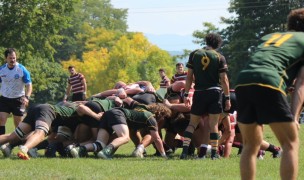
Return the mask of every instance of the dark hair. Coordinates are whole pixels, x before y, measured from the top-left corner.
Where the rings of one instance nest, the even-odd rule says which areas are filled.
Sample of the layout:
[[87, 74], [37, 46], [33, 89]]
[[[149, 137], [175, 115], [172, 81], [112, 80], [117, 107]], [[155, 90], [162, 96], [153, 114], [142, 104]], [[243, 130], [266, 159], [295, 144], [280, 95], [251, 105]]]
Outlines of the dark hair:
[[76, 68], [74, 66], [69, 66], [68, 69]]
[[300, 31], [304, 31], [304, 8], [300, 8], [300, 9], [291, 10], [291, 11], [288, 16], [287, 19], [287, 29], [289, 30]]
[[161, 69], [160, 67], [159, 72], [165, 72], [165, 71], [162, 67]]
[[177, 62], [176, 67], [180, 66], [184, 66], [183, 63], [178, 63]]
[[16, 54], [16, 50], [13, 48], [9, 48], [5, 50], [4, 55], [6, 59], [8, 55], [13, 53], [14, 51]]
[[213, 47], [211, 48], [215, 49], [219, 48], [222, 44], [222, 39], [220, 35], [215, 33], [209, 33], [211, 34], [207, 34], [205, 38], [205, 40], [207, 45]]

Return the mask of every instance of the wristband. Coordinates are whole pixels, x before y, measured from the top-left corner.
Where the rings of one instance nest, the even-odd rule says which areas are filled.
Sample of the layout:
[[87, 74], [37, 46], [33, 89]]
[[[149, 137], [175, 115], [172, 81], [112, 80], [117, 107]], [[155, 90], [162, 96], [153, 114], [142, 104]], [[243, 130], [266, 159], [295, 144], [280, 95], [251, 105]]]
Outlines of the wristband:
[[190, 92], [185, 92], [184, 95], [184, 97], [188, 97], [189, 93]]
[[224, 97], [225, 101], [227, 100], [230, 100], [230, 95], [225, 95], [225, 99]]
[[83, 92], [84, 95], [86, 95], [86, 92]]

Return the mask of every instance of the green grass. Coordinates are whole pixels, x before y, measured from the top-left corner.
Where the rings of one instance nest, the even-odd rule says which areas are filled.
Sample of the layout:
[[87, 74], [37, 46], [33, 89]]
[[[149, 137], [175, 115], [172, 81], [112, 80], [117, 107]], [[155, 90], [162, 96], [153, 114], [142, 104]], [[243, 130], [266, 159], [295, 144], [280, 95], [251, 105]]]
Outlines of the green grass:
[[[225, 179], [230, 180], [240, 179], [239, 170], [239, 162], [240, 158], [236, 155], [237, 149], [233, 150], [232, 155], [230, 159], [223, 159], [212, 161], [208, 159], [204, 160], [179, 160], [179, 155], [182, 149], [178, 149], [175, 155], [168, 160], [160, 158], [152, 157], [154, 149], [150, 147], [147, 149], [149, 157], [142, 159], [133, 158], [129, 156], [135, 147], [130, 143], [121, 147], [116, 153], [114, 159], [108, 160], [95, 159], [94, 157], [79, 159], [68, 159], [58, 158], [48, 159], [43, 157], [26, 161], [17, 159], [15, 150], [11, 158], [4, 158], [0, 154], [0, 179], [186, 179]], [[279, 179], [279, 165], [280, 159], [273, 159], [270, 152], [266, 152], [264, 159], [257, 162], [257, 179]], [[304, 165], [303, 161], [304, 155], [304, 145], [301, 140], [299, 163], [299, 179], [304, 179], [304, 174], [303, 169]], [[265, 126], [265, 139], [273, 144], [278, 145], [277, 141], [274, 137], [268, 126]], [[8, 132], [13, 132], [11, 118], [8, 122]], [[300, 131], [300, 139], [303, 139], [303, 126]], [[43, 154], [42, 150], [40, 153]]]

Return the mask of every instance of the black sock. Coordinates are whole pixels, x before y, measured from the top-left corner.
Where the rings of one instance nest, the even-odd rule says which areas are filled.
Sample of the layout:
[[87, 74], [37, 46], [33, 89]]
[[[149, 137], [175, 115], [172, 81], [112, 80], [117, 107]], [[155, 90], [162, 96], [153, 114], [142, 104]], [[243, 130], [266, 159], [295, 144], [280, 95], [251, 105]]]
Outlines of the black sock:
[[270, 152], [274, 153], [278, 150], [276, 150], [274, 145], [270, 144], [268, 148], [267, 147], [266, 151], [270, 151]]
[[0, 126], [0, 135], [1, 135], [5, 134], [6, 130], [5, 126]]
[[46, 149], [46, 148], [49, 144], [50, 143], [46, 140], [43, 141], [36, 146], [36, 147], [38, 150], [42, 149]]

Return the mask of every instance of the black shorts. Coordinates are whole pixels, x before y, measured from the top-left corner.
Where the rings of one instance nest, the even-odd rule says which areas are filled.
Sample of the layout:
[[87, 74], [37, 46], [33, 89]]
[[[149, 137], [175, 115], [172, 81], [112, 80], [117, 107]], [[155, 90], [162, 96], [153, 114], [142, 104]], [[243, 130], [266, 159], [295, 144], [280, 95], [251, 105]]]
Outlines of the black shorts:
[[223, 112], [222, 103], [222, 91], [220, 90], [214, 89], [210, 89], [212, 90], [195, 91], [193, 97], [193, 103], [191, 109], [191, 114], [193, 114], [199, 116], [206, 114], [219, 114]]
[[[98, 128], [99, 126], [100, 121], [99, 121], [92, 117], [87, 115], [85, 115], [80, 118], [81, 119], [80, 122], [87, 125], [88, 126], [92, 128]], [[97, 113], [104, 112], [103, 108], [96, 102], [92, 101], [89, 101], [85, 104], [84, 105], [90, 108], [93, 112]]]
[[83, 92], [79, 92], [81, 93], [73, 93], [72, 95], [72, 99], [73, 103], [75, 101], [85, 101], [85, 96]]
[[236, 91], [237, 103], [238, 105], [237, 110], [238, 122], [246, 124], [256, 123], [261, 124], [267, 124], [275, 122], [289, 122], [293, 121], [293, 116], [291, 112], [290, 107], [287, 101], [287, 97], [280, 92], [272, 89], [260, 86], [253, 85], [251, 86], [245, 86], [237, 87]]
[[156, 103], [156, 98], [155, 94], [151, 93], [146, 93], [142, 92], [140, 93], [139, 93], [133, 96], [132, 99], [133, 99], [138, 102], [142, 104], [144, 104], [148, 105], [154, 103]]
[[178, 113], [173, 117], [165, 119], [165, 122], [162, 128], [165, 128], [167, 133], [168, 132], [169, 132], [174, 134], [182, 132], [186, 129], [189, 123], [189, 119], [191, 118], [186, 118], [183, 113]]
[[22, 98], [24, 97], [14, 98], [8, 98], [1, 96], [0, 97], [0, 112], [12, 113], [13, 115], [18, 116], [23, 116], [24, 112], [25, 111], [20, 111], [22, 104]]
[[49, 128], [50, 128], [52, 123], [56, 118], [56, 114], [54, 110], [50, 105], [46, 104], [40, 104], [30, 107], [25, 118], [24, 118], [23, 122], [28, 124], [31, 126], [32, 130], [34, 130], [36, 125], [36, 121], [39, 120], [44, 122], [47, 123], [48, 127]]
[[123, 111], [117, 108], [115, 108], [108, 111], [106, 111], [102, 117], [101, 121], [99, 125], [99, 128], [105, 129], [109, 134], [112, 134], [113, 132], [112, 126], [119, 124], [123, 124], [127, 125], [127, 119]]
[[75, 131], [80, 122], [80, 119], [78, 117], [74, 117], [66, 118], [62, 119], [60, 116], [59, 118], [57, 118], [53, 121], [51, 126], [52, 132], [56, 132], [57, 134], [58, 130], [59, 125], [60, 126], [64, 126], [70, 128], [72, 132], [76, 132]]

